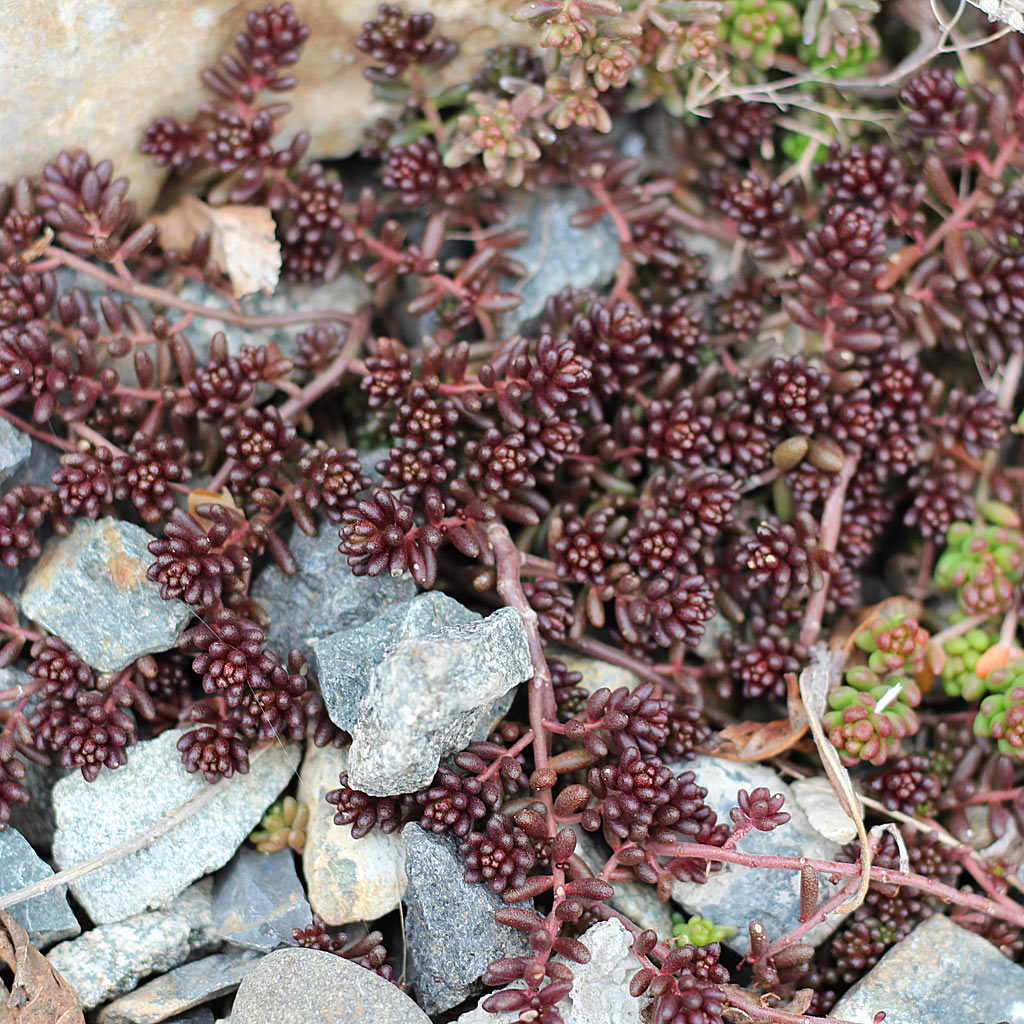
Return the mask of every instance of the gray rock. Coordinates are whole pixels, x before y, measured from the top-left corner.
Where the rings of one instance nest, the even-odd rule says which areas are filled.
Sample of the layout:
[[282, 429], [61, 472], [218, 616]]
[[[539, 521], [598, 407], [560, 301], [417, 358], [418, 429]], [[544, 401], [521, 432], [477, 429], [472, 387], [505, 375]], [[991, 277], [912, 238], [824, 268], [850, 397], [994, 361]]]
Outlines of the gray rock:
[[216, 930], [221, 937], [232, 946], [267, 952], [292, 941], [292, 930], [308, 926], [312, 913], [296, 871], [293, 851], [288, 848], [269, 854], [259, 852], [247, 844], [241, 848], [226, 868], [218, 875], [214, 890], [213, 911]]
[[[298, 759], [298, 749], [276, 745], [254, 753], [249, 772], [220, 781], [208, 802], [146, 847], [73, 881], [71, 890], [93, 921], [99, 924], [118, 922], [143, 911], [165, 905], [193, 881], [225, 865], [293, 775]], [[133, 748], [128, 764], [114, 772], [102, 772], [94, 782], [86, 783], [79, 773], [61, 780], [52, 791], [57, 824], [52, 853], [60, 868], [67, 868], [129, 840], [210, 788], [200, 774], [186, 774], [175, 745], [184, 731], [170, 730]]]
[[580, 210], [594, 205], [592, 196], [580, 189], [552, 188], [533, 193], [519, 192], [510, 206], [509, 218], [505, 226], [509, 229], [524, 227], [529, 231], [527, 241], [509, 254], [527, 267], [527, 276], [520, 290], [521, 304], [506, 317], [503, 329], [513, 332], [542, 312], [546, 299], [569, 285], [579, 288], [600, 287], [612, 278], [621, 260], [618, 237], [607, 215], [590, 228], [578, 229], [570, 224], [571, 218]]
[[974, 1021], [1024, 1023], [1024, 969], [1001, 954], [991, 943], [938, 914], [918, 925], [912, 933], [885, 954], [871, 971], [848, 991], [832, 1010], [833, 1017], [862, 1024], [872, 1024], [878, 1011], [886, 1011], [885, 1021], [895, 1024], [948, 1024], [952, 1021]]
[[22, 598], [22, 611], [73, 647], [88, 664], [103, 672], [119, 671], [144, 654], [166, 651], [176, 644], [192, 613], [184, 602], [162, 600], [158, 586], [145, 577], [153, 558], [146, 548], [152, 537], [144, 530], [128, 522], [105, 518], [94, 521], [80, 520], [68, 535], [51, 540], [26, 582]]
[[[639, 1024], [648, 1019], [649, 998], [635, 998], [629, 994], [629, 983], [641, 965], [631, 950], [632, 936], [618, 920], [606, 920], [591, 926], [580, 939], [591, 952], [591, 959], [586, 965], [570, 964], [574, 977], [572, 990], [559, 1007], [565, 1024]], [[519, 1019], [517, 1014], [490, 1014], [479, 1005], [458, 1018], [455, 1024], [514, 1024]], [[521, 982], [508, 987], [521, 988]]]
[[[31, 944], [40, 949], [80, 933], [81, 928], [66, 900], [67, 886], [61, 886], [9, 908], [9, 912], [17, 923], [28, 933]], [[5, 895], [52, 876], [54, 871], [35, 854], [31, 846], [15, 828], [9, 827], [0, 832], [0, 895]]]
[[[369, 287], [357, 277], [345, 274], [325, 284], [295, 284], [281, 281], [270, 296], [259, 292], [237, 300], [245, 314], [265, 316], [293, 313], [297, 310], [308, 312], [335, 311], [352, 314], [369, 301], [371, 294]], [[258, 346], [276, 343], [285, 358], [293, 358], [298, 352], [297, 336], [309, 325], [296, 324], [284, 327], [248, 328], [198, 316], [187, 333], [198, 360], [203, 363], [209, 358], [211, 339], [218, 330], [225, 334], [230, 355], [237, 356], [243, 345]], [[226, 310], [230, 307], [227, 298], [189, 279], [179, 292], [183, 299], [200, 303], [210, 308]]]
[[206, 1008], [198, 1008], [182, 1016], [176, 1017], [167, 1024], [214, 1024], [215, 1019], [213, 1012]]
[[320, 638], [366, 621], [395, 602], [406, 601], [415, 595], [415, 586], [410, 577], [357, 577], [352, 574], [338, 548], [338, 537], [335, 529], [325, 524], [313, 539], [296, 529], [288, 544], [298, 563], [297, 573], [286, 575], [274, 564], [269, 565], [254, 582], [252, 592], [254, 599], [273, 612], [268, 641], [277, 649], [285, 651], [294, 646], [305, 648], [309, 638]]
[[100, 926], [71, 941], [61, 943], [48, 953], [49, 962], [64, 977], [85, 1009], [90, 1009], [133, 990], [144, 977], [174, 969], [195, 953], [212, 951], [220, 941], [213, 928], [211, 880], [205, 879], [184, 891], [169, 908], [140, 914], [118, 923]]
[[149, 982], [108, 1004], [96, 1015], [97, 1024], [156, 1024], [208, 1001], [234, 992], [260, 955], [246, 950], [240, 953], [216, 954], [186, 964]]
[[376, 829], [363, 838], [353, 839], [350, 826], [339, 826], [334, 823], [335, 808], [325, 800], [326, 793], [338, 787], [339, 774], [349, 768], [349, 749], [317, 748], [310, 741], [300, 775], [299, 798], [310, 807], [303, 858], [303, 868], [310, 905], [328, 924], [337, 925], [379, 918], [395, 909], [401, 901], [406, 889], [405, 848], [398, 833], [384, 834]]
[[450, 1009], [481, 990], [480, 979], [491, 961], [498, 958], [528, 954], [529, 946], [524, 934], [498, 924], [494, 918], [494, 911], [503, 905], [503, 899], [487, 886], [469, 884], [463, 879], [464, 866], [457, 853], [457, 845], [451, 838], [426, 832], [415, 822], [403, 828], [408, 876], [406, 931], [415, 988], [419, 1004], [430, 1014]]
[[284, 1020], [311, 1024], [336, 1024], [366, 1021], [375, 1024], [430, 1024], [430, 1018], [395, 985], [347, 960], [319, 950], [292, 948], [279, 950], [265, 956], [247, 975], [240, 986], [232, 1008], [231, 1024], [280, 1024]]
[[329, 716], [336, 725], [351, 733], [358, 722], [360, 702], [368, 687], [370, 673], [383, 659], [388, 650], [401, 641], [416, 639], [448, 626], [465, 625], [480, 621], [481, 616], [440, 592], [433, 591], [390, 606], [367, 622], [338, 632], [310, 644], [310, 663], [317, 676]]
[[[717, 925], [737, 927], [736, 934], [723, 942], [742, 955], [749, 949], [749, 921], [755, 918], [763, 922], [771, 939], [778, 938], [799, 924], [800, 872], [785, 870], [754, 869], [735, 864], [725, 864], [703, 884], [674, 882], [672, 897], [690, 912], [709, 918]], [[749, 791], [762, 785], [786, 797], [784, 808], [792, 817], [788, 823], [770, 832], [751, 831], [739, 841], [738, 848], [749, 853], [772, 854], [832, 860], [840, 846], [828, 840], [812, 827], [787, 786], [775, 772], [763, 765], [733, 761], [702, 755], [687, 763], [672, 766], [675, 771], [694, 771], [698, 784], [708, 790], [706, 801], [716, 812], [720, 821], [728, 822], [730, 809], [735, 806], [737, 792], [741, 787]], [[802, 941], [815, 945], [833, 932], [842, 916], [832, 915], [808, 933]], [[821, 898], [826, 899], [836, 888], [819, 875]]]
[[17, 428], [7, 419], [0, 417], [0, 484], [5, 481], [21, 466], [29, 459], [32, 449], [32, 439]]
[[533, 676], [523, 619], [516, 610], [503, 607], [478, 623], [445, 628], [417, 639], [399, 642], [372, 672], [352, 735], [349, 775], [351, 786], [376, 796], [410, 792], [429, 783], [442, 756], [461, 749], [493, 721], [496, 711], [509, 703], [515, 686]]

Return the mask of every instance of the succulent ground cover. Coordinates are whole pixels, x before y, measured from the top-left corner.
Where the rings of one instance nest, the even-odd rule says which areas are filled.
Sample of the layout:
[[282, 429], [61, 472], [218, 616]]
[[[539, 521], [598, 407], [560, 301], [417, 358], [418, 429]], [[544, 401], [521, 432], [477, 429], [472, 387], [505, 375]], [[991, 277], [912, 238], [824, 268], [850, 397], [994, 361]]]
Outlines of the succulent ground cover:
[[[955, 25], [882, 11], [874, 2], [536, 0], [515, 15], [536, 28], [536, 47], [497, 49], [464, 87], [435, 90], [430, 76], [456, 49], [430, 14], [383, 4], [357, 43], [367, 74], [394, 109], [368, 133], [358, 162], [309, 163], [304, 135], [282, 136], [281, 121], [309, 30], [290, 3], [251, 12], [231, 51], [204, 76], [193, 119], [154, 121], [139, 144], [171, 173], [168, 206], [198, 195], [213, 219], [172, 246], [165, 224], [136, 218], [128, 184], [100, 154], [61, 152], [34, 177], [0, 186], [0, 416], [61, 456], [53, 475], [9, 488], [0, 502], [0, 562], [11, 571], [38, 558], [48, 534], [66, 535], [77, 520], [117, 515], [150, 530], [151, 581], [196, 612], [178, 650], [143, 656], [117, 673], [96, 673], [66, 642], [23, 619], [12, 595], [0, 601], [1, 660], [31, 677], [0, 697], [0, 826], [27, 796], [24, 761], [52, 758], [90, 778], [125, 764], [137, 739], [182, 724], [181, 761], [211, 782], [247, 771], [252, 750], [270, 742], [344, 745], [301, 650], [275, 650], [266, 637], [276, 609], [258, 604], [249, 584], [268, 563], [291, 572], [293, 531], [338, 533], [337, 572], [402, 575], [483, 609], [506, 605], [522, 614], [534, 673], [495, 732], [442, 762], [427, 788], [372, 797], [339, 778], [336, 822], [358, 836], [411, 823], [457, 838], [467, 878], [503, 896], [498, 922], [527, 936], [530, 953], [490, 964], [486, 1010], [557, 1024], [592, 922], [615, 917], [634, 934], [634, 997], [651, 997], [658, 1024], [817, 1018], [924, 918], [943, 912], [1019, 961], [1024, 951], [1019, 842], [996, 842], [1024, 828], [1024, 660], [1018, 624], [1024, 568], [1020, 416], [1024, 335], [1024, 40], [963, 15]], [[743, 960], [720, 945], [728, 930], [695, 915], [659, 936], [608, 906], [619, 882], [645, 882], [662, 898], [728, 863], [801, 873], [801, 925], [784, 935], [749, 921], [750, 951]], [[687, 763], [698, 752], [772, 763], [794, 777], [827, 775], [858, 820], [860, 837], [832, 862], [745, 852], [744, 835], [787, 828], [785, 801], [765, 788], [741, 791], [724, 821]], [[620, 263], [607, 286], [581, 282], [549, 296], [539, 317], [515, 319], [526, 277], [509, 211], [522, 193], [573, 188], [581, 227], [611, 219]], [[317, 285], [350, 273], [373, 289], [363, 310], [246, 314], [236, 300], [248, 290], [213, 226], [218, 210], [273, 229], [283, 281]], [[295, 331], [294, 358], [272, 345], [231, 348], [220, 333], [198, 354], [184, 335], [195, 318]], [[351, 941], [316, 921], [295, 939], [393, 978], [381, 932]], [[636, 687], [589, 692], [558, 654], [570, 648], [635, 672]], [[301, 845], [305, 817], [286, 799], [255, 838], [265, 850]], [[596, 872], [582, 862], [575, 827], [602, 837], [611, 855]], [[801, 940], [840, 906], [853, 913], [818, 947]], [[819, 894], [819, 877], [842, 881], [834, 896]]]

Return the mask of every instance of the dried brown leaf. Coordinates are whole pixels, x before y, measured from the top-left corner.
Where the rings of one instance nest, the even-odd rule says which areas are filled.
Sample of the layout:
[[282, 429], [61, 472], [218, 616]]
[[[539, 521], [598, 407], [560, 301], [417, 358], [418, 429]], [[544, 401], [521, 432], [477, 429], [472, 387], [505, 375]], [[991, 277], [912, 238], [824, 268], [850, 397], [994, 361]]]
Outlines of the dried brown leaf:
[[246, 205], [211, 206], [189, 194], [165, 213], [154, 215], [149, 222], [159, 226], [163, 247], [187, 252], [200, 234], [210, 234], [210, 261], [229, 277], [235, 297], [239, 297], [261, 291], [270, 294], [277, 285], [281, 269], [280, 246], [275, 236], [275, 224], [270, 209], [264, 206]]
[[701, 751], [723, 758], [741, 761], [761, 761], [777, 756], [794, 746], [807, 732], [809, 725], [808, 718], [800, 697], [796, 676], [790, 675], [787, 679], [787, 706], [789, 714], [788, 719], [765, 722], [741, 722], [726, 726], [701, 747]]
[[31, 946], [27, 934], [7, 912], [0, 910], [0, 957], [14, 973], [10, 996], [7, 1001], [5, 1024], [84, 1024], [84, 1013], [71, 988], [40, 952]]

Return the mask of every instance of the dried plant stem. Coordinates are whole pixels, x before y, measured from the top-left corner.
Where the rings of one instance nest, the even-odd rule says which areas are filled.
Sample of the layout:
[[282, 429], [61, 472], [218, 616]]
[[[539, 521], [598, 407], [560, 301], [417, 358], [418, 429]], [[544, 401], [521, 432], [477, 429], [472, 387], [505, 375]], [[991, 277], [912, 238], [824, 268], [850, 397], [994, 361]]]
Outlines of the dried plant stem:
[[727, 1004], [741, 1010], [754, 1020], [766, 1021], [775, 1024], [853, 1024], [851, 1022], [830, 1016], [826, 1018], [808, 1015], [798, 1015], [764, 1005], [760, 1000], [748, 999], [736, 993], [734, 987], [730, 986], [727, 991], [726, 998]]
[[280, 314], [252, 315], [209, 307], [185, 300], [165, 289], [141, 283], [133, 279], [126, 280], [118, 275], [107, 272], [85, 259], [58, 247], [50, 246], [44, 250], [43, 255], [58, 263], [96, 280], [115, 291], [183, 312], [252, 329], [262, 327], [281, 327], [318, 321], [351, 323], [355, 314], [329, 310]]
[[[724, 850], [718, 847], [682, 843], [678, 844], [647, 844], [646, 848], [649, 853], [659, 857], [678, 857], [703, 859], [709, 863], [728, 862], [750, 867], [800, 871], [807, 865], [821, 874], [860, 878], [861, 864], [776, 855], [751, 854], [736, 850]], [[1009, 906], [967, 891], [962, 891], [922, 875], [872, 866], [869, 873], [872, 880], [899, 886], [907, 885], [928, 893], [945, 902], [966, 907], [1024, 927], [1024, 907], [1014, 903]]]

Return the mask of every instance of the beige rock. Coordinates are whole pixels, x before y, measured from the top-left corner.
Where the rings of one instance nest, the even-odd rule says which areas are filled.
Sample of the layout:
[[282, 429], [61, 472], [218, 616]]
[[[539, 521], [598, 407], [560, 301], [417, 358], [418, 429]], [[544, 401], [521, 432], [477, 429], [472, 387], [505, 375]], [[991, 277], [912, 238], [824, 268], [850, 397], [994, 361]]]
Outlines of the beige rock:
[[[211, 97], [197, 76], [217, 59], [244, 25], [245, 11], [261, 4], [222, 0], [90, 0], [86, 3], [8, 0], [0, 5], [0, 94], [7, 99], [0, 111], [0, 182], [38, 173], [43, 164], [63, 148], [86, 148], [95, 159], [111, 158], [119, 175], [128, 175], [133, 185], [130, 195], [144, 212], [151, 207], [165, 173], [137, 150], [144, 128], [158, 115], [192, 118], [199, 103]], [[294, 107], [283, 129], [286, 139], [302, 128], [312, 134], [310, 154], [315, 158], [347, 155], [359, 147], [362, 129], [392, 108], [372, 98], [369, 84], [361, 75], [367, 61], [353, 46], [363, 22], [374, 15], [378, 0], [298, 0], [293, 4], [312, 32], [296, 70], [300, 85], [285, 97]], [[437, 74], [446, 85], [462, 81], [472, 73], [486, 49], [502, 42], [527, 42], [536, 37], [531, 27], [508, 19], [520, 0], [414, 0], [409, 9], [434, 12], [439, 31], [460, 44], [460, 54]]]
[[592, 657], [559, 647], [554, 656], [565, 664], [569, 671], [579, 672], [583, 676], [580, 685], [592, 693], [601, 688], [607, 688], [613, 691], [622, 687], [633, 688], [642, 681], [637, 675], [629, 670]]
[[330, 925], [376, 919], [396, 908], [404, 895], [407, 883], [404, 847], [398, 832], [386, 836], [377, 830], [360, 839], [352, 839], [350, 826], [337, 826], [333, 820], [335, 808], [325, 800], [326, 793], [338, 787], [338, 775], [348, 767], [348, 749], [317, 748], [310, 743], [301, 770], [298, 799], [307, 803], [310, 808], [303, 862], [310, 906]]

